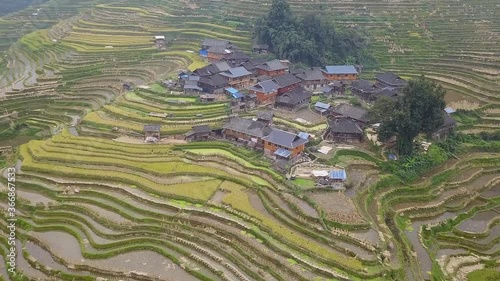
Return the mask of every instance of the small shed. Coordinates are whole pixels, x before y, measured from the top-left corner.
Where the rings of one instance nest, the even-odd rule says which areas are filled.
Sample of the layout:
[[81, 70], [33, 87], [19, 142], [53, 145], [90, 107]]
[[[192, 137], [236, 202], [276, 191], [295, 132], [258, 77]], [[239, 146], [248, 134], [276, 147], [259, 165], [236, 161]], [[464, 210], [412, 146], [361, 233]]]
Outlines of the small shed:
[[331, 106], [330, 104], [321, 102], [317, 102], [315, 105], [315, 110], [321, 113], [322, 114], [326, 113], [329, 110]]
[[204, 95], [200, 95], [200, 101], [203, 102], [211, 102], [215, 101], [216, 97], [216, 95], [212, 94], [202, 94]]
[[289, 150], [284, 148], [278, 148], [274, 153], [274, 154], [277, 158], [285, 159], [289, 159], [292, 154], [293, 153]]
[[328, 177], [330, 182], [345, 182], [347, 178], [346, 172], [345, 169], [337, 169], [329, 171]]
[[451, 107], [447, 107], [443, 110], [448, 114], [451, 114], [456, 112], [456, 110]]
[[199, 140], [206, 140], [209, 138], [211, 131], [210, 127], [207, 125], [197, 125], [192, 127], [192, 130], [188, 132], [184, 135], [186, 140], [196, 141]]
[[152, 124], [150, 125], [144, 125], [143, 131], [144, 133], [146, 143], [147, 142], [156, 142], [160, 140], [160, 137], [161, 125], [156, 124]]
[[256, 121], [264, 123], [270, 125], [273, 123], [274, 112], [269, 110], [270, 111], [259, 111], [256, 115]]

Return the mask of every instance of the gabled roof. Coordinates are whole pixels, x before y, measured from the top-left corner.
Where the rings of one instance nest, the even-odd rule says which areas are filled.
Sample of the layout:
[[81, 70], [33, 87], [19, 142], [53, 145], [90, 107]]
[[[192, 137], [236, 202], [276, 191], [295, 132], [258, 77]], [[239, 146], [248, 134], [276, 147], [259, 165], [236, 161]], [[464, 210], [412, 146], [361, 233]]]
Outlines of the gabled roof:
[[229, 60], [233, 60], [246, 61], [250, 60], [250, 57], [248, 55], [241, 51], [234, 51], [224, 59]]
[[322, 69], [316, 68], [310, 68], [312, 69], [308, 69], [296, 75], [296, 76], [302, 80], [307, 81], [326, 80], [326, 78], [323, 74], [321, 70]]
[[144, 125], [144, 128], [143, 126], [144, 131], [157, 131], [159, 132], [161, 128], [161, 125], [153, 124], [149, 124], [151, 125]]
[[221, 61], [213, 63], [213, 65], [217, 70], [219, 72], [227, 71], [227, 70], [231, 69], [231, 67], [228, 63], [223, 61]]
[[260, 58], [253, 58], [241, 64], [241, 66], [244, 66], [247, 70], [251, 71], [255, 69], [257, 65], [263, 64], [265, 61], [264, 59]]
[[356, 120], [363, 122], [367, 122], [369, 121], [368, 116], [368, 111], [360, 107], [350, 106], [352, 105], [346, 104], [340, 104], [330, 112], [334, 113]]
[[305, 139], [309, 139], [310, 135], [309, 133], [303, 132], [299, 132], [298, 135], [299, 137]]
[[442, 127], [450, 127], [456, 124], [456, 122], [452, 117], [447, 114], [444, 114], [444, 121]]
[[331, 106], [330, 104], [321, 102], [317, 102], [315, 105], [316, 109], [317, 108], [325, 109], [326, 110], [330, 108]]
[[239, 93], [240, 92], [236, 89], [232, 87], [229, 87], [224, 89], [229, 92], [231, 94]]
[[192, 131], [195, 133], [210, 133], [211, 131], [210, 127], [207, 125], [196, 125], [192, 127]]
[[373, 90], [374, 88], [374, 84], [368, 80], [360, 79], [352, 82], [351, 87], [353, 89], [355, 89], [361, 92], [369, 92]]
[[202, 41], [201, 45], [211, 47], [217, 47], [215, 46], [227, 48], [231, 43], [230, 41], [226, 40], [215, 39], [209, 38], [207, 38]]
[[253, 137], [257, 137], [261, 138], [266, 135], [270, 133], [272, 129], [268, 125], [264, 123], [238, 117], [230, 118], [230, 121], [223, 126], [223, 128], [246, 134]]
[[309, 99], [312, 95], [312, 94], [301, 87], [297, 87], [299, 88], [294, 89], [289, 92], [284, 94], [277, 97], [277, 103], [286, 104], [293, 106], [294, 106], [301, 103], [305, 100]]
[[222, 87], [228, 85], [228, 83], [224, 77], [219, 74], [216, 74], [211, 76], [205, 77], [201, 77], [200, 79], [200, 83], [201, 83], [217, 87]]
[[272, 120], [274, 116], [274, 112], [270, 110], [265, 110], [267, 111], [259, 111], [256, 115], [257, 120], [261, 120], [270, 121]]
[[212, 53], [221, 54], [229, 54], [232, 52], [225, 47], [219, 46], [213, 46], [208, 49], [208, 52]]
[[384, 87], [384, 88], [376, 90], [373, 91], [372, 94], [376, 99], [383, 96], [391, 98], [395, 98], [398, 96], [399, 92], [398, 88], [390, 87]]
[[336, 65], [334, 66], [325, 66], [325, 69], [327, 70], [323, 70], [325, 73], [330, 74], [358, 74], [358, 73], [355, 67], [351, 65]]
[[273, 128], [269, 135], [263, 137], [263, 139], [271, 143], [284, 147], [291, 149], [293, 149], [299, 146], [308, 142], [308, 140], [299, 137], [297, 134], [277, 129]]
[[282, 70], [287, 68], [280, 60], [274, 59], [276, 60], [268, 61], [260, 65], [257, 65], [256, 68], [261, 69], [268, 71]]
[[245, 76], [250, 75], [252, 75], [252, 73], [242, 66], [234, 68], [230, 68], [230, 69], [220, 73], [220, 75], [231, 78], [236, 78]]
[[296, 84], [301, 82], [302, 81], [293, 75], [293, 74], [288, 73], [286, 74], [285, 74], [274, 77], [273, 81], [281, 87], [286, 87], [291, 85]]
[[392, 72], [387, 72], [377, 75], [376, 80], [377, 80], [381, 82], [392, 86], [403, 87], [407, 85], [409, 83], [408, 82]]
[[337, 119], [331, 120], [329, 122], [329, 127], [332, 132], [337, 133], [363, 134], [363, 130], [352, 120], [347, 118], [339, 118], [341, 119]]
[[263, 81], [256, 84], [250, 88], [252, 90], [265, 93], [266, 94], [271, 93], [277, 91], [277, 89], [280, 87], [276, 83], [271, 80], [266, 80], [268, 81]]

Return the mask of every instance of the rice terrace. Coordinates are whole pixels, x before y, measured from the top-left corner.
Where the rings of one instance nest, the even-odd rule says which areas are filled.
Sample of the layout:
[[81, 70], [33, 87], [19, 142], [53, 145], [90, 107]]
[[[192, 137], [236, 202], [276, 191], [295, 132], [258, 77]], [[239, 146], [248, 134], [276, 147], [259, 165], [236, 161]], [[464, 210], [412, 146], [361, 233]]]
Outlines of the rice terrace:
[[487, 281], [500, 280], [500, 2], [493, 0], [152, 0], [0, 0], [0, 210], [0, 280], [55, 280], [282, 281], [359, 280], [450, 280]]

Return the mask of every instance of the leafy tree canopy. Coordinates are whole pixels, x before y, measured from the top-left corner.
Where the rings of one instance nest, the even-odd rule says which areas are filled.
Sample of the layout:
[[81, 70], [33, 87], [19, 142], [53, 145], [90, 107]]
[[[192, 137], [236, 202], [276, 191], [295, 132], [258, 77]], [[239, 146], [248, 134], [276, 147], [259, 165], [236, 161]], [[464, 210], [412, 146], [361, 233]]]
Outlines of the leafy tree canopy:
[[444, 110], [445, 104], [444, 100], [445, 90], [434, 82], [422, 76], [417, 79], [409, 81], [408, 85], [402, 90], [403, 97], [395, 101], [391, 101], [384, 98], [377, 100], [371, 110], [371, 115], [375, 121], [382, 123], [379, 129], [379, 138], [383, 141], [393, 136], [397, 137], [398, 150], [401, 155], [411, 155], [413, 152], [413, 141], [421, 132], [429, 135], [441, 126], [444, 121]]
[[288, 59], [294, 62], [304, 63], [309, 65], [344, 64], [363, 64], [369, 66], [376, 66], [376, 60], [368, 51], [368, 41], [364, 35], [360, 31], [352, 29], [337, 31], [332, 22], [315, 14], [307, 15], [300, 18], [294, 16], [286, 0], [273, 0], [272, 5], [267, 15], [265, 15], [257, 20], [255, 26], [255, 34], [256, 40], [260, 43], [269, 45], [271, 50], [279, 57]]

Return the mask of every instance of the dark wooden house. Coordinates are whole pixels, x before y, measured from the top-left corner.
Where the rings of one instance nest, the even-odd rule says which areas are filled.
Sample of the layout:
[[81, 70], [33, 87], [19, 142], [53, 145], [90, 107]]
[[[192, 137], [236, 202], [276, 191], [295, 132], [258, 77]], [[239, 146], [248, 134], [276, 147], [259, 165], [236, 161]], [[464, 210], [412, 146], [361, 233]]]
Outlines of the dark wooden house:
[[144, 125], [143, 129], [145, 141], [148, 142], [155, 142], [159, 141], [161, 137], [160, 134], [161, 129], [161, 125], [153, 124], [149, 125]]
[[275, 107], [278, 108], [288, 110], [290, 111], [297, 110], [307, 105], [311, 102], [311, 98], [312, 94], [304, 89], [303, 87], [299, 87], [294, 89], [289, 92], [279, 96], [276, 98]]
[[329, 121], [329, 126], [328, 130], [329, 130], [328, 134], [330, 139], [336, 142], [344, 142], [348, 143], [357, 142], [363, 142], [363, 131], [357, 123], [352, 120], [347, 118], [343, 118], [337, 119], [334, 118]]
[[192, 130], [188, 132], [184, 135], [186, 140], [191, 141], [208, 140], [210, 136], [211, 132], [210, 126], [206, 125], [197, 125], [192, 127]]

